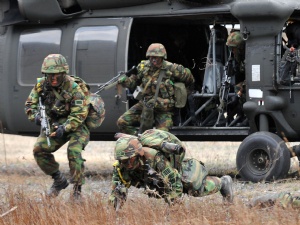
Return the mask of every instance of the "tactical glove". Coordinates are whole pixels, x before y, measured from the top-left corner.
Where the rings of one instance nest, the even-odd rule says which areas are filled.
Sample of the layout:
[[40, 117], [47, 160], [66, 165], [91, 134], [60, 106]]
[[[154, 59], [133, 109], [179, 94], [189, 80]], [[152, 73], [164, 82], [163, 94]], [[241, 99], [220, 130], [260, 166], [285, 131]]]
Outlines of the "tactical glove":
[[114, 205], [115, 201], [116, 198], [114, 194], [111, 194], [109, 197], [109, 201], [108, 199], [109, 204], [110, 204]]
[[123, 185], [121, 186], [122, 185], [118, 186], [114, 189], [109, 197], [109, 203], [112, 204], [116, 211], [117, 211], [122, 208], [127, 198], [127, 194], [128, 190]]
[[127, 80], [127, 76], [125, 75], [123, 75], [119, 77], [118, 80], [118, 84], [122, 84], [123, 83]]
[[133, 66], [130, 70], [125, 73], [127, 77], [129, 77], [133, 74], [137, 74], [138, 72], [137, 68], [135, 67], [137, 66]]
[[40, 114], [36, 114], [35, 117], [35, 119], [34, 120], [36, 125], [41, 126], [41, 118]]
[[65, 129], [63, 125], [59, 125], [56, 131], [56, 133], [55, 137], [60, 138], [64, 135], [65, 131]]

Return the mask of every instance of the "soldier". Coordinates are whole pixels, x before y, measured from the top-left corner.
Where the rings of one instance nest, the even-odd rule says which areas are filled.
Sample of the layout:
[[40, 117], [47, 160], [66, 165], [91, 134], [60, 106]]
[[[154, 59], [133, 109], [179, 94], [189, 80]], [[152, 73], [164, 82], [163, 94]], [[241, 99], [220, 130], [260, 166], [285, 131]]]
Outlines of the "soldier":
[[294, 23], [289, 23], [287, 27], [286, 28], [285, 32], [288, 39], [287, 45], [282, 45], [285, 50], [285, 51], [281, 59], [280, 65], [279, 68], [279, 80], [278, 78], [279, 83], [286, 86], [290, 86], [294, 84], [295, 82], [299, 82], [300, 62], [300, 28], [300, 23], [298, 22], [292, 22]]
[[[162, 151], [148, 147], [143, 147], [138, 138], [132, 135], [124, 135], [117, 140], [114, 152], [115, 159], [118, 160], [114, 163], [114, 167], [112, 181], [112, 191], [109, 200], [116, 208], [118, 200], [122, 201], [122, 205], [126, 201], [128, 189], [130, 186], [134, 186], [138, 188], [144, 188], [146, 193], [150, 197], [162, 198], [169, 204], [175, 203], [182, 196], [183, 192], [190, 193], [194, 196], [198, 197], [212, 194], [220, 191], [223, 197], [226, 202], [233, 202], [233, 195], [232, 180], [230, 176], [224, 176], [221, 178], [209, 176], [204, 176], [203, 180], [198, 182], [202, 184], [199, 190], [185, 190], [181, 174], [173, 166]], [[181, 152], [176, 153], [181, 155]]]
[[[183, 82], [189, 91], [193, 88], [194, 78], [189, 69], [185, 68], [181, 65], [174, 64], [170, 62], [166, 61], [167, 55], [165, 47], [161, 44], [157, 43], [152, 43], [149, 47], [146, 53], [147, 60], [143, 60], [137, 67], [137, 73], [132, 75], [129, 77], [124, 76], [119, 79], [118, 83], [124, 87], [131, 89], [135, 89], [139, 84], [142, 89], [142, 98], [138, 103], [133, 106], [118, 119], [117, 124], [121, 132], [124, 133], [136, 135], [137, 131], [136, 127], [141, 121], [141, 115], [145, 105], [152, 107], [155, 126], [158, 129], [168, 131], [173, 124], [172, 118], [175, 104], [174, 89], [174, 82]], [[153, 128], [153, 120], [150, 120], [151, 125], [148, 129]], [[159, 83], [159, 76], [163, 76], [162, 80]], [[158, 90], [158, 94], [156, 96], [156, 90]]]
[[234, 88], [235, 94], [231, 99], [227, 105], [227, 111], [228, 115], [227, 119], [229, 125], [233, 121], [233, 117], [236, 113], [240, 119], [235, 122], [240, 123], [239, 126], [248, 124], [246, 119], [242, 108], [244, 103], [246, 102], [245, 89], [245, 66], [244, 62], [245, 58], [245, 42], [240, 32], [234, 31], [228, 36], [226, 44], [231, 52], [231, 55], [233, 55], [232, 68], [232, 72], [231, 76], [233, 76], [235, 80], [234, 82], [235, 86]]
[[[297, 22], [290, 23], [286, 28], [285, 32], [288, 39], [288, 43], [286, 47], [287, 48], [281, 60], [281, 64], [279, 68], [280, 79], [279, 80], [281, 84], [286, 85], [291, 85], [295, 82], [291, 80], [291, 78], [296, 80], [297, 76], [299, 80], [300, 64], [300, 22], [295, 21]], [[292, 151], [295, 154], [291, 154], [291, 158], [292, 157], [296, 155], [298, 158], [300, 164], [300, 145], [296, 145], [292, 147]], [[287, 79], [286, 81], [282, 75], [286, 75], [285, 78]]]
[[[69, 182], [74, 184], [74, 190], [73, 195], [75, 199], [80, 198], [81, 191], [81, 187], [84, 183], [84, 160], [81, 155], [82, 151], [89, 141], [90, 133], [84, 122], [87, 116], [89, 102], [83, 91], [70, 75], [66, 75], [69, 71], [69, 67], [64, 56], [57, 54], [50, 54], [44, 59], [41, 69], [41, 71], [45, 76], [37, 79], [37, 83], [32, 90], [25, 103], [25, 111], [30, 121], [34, 121], [36, 125], [41, 126], [41, 114], [39, 110], [39, 98], [45, 107], [45, 111], [50, 125], [51, 132], [48, 138], [42, 131], [34, 145], [33, 151], [34, 157], [38, 165], [45, 174], [51, 176], [54, 180], [53, 184], [47, 193], [48, 196], [53, 197], [58, 196], [61, 190], [66, 188], [69, 184], [66, 178], [59, 170], [59, 165], [55, 160], [53, 153], [69, 141], [67, 152], [69, 163], [71, 177]], [[50, 139], [50, 143], [47, 145], [47, 138]]]
[[300, 196], [292, 196], [290, 193], [286, 192], [281, 192], [279, 193], [273, 193], [262, 196], [257, 197], [252, 200], [250, 204], [250, 207], [267, 207], [275, 205], [277, 203], [278, 203], [284, 208], [290, 207], [295, 208], [300, 208]]

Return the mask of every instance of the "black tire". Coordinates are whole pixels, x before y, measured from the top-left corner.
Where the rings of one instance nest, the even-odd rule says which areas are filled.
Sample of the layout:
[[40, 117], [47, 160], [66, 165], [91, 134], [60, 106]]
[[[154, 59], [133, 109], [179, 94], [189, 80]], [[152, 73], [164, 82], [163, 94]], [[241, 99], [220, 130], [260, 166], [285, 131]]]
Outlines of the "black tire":
[[246, 181], [258, 182], [263, 180], [267, 181], [274, 180], [282, 178], [286, 176], [289, 170], [290, 166], [290, 155], [289, 150], [286, 145], [284, 141], [278, 136], [272, 133], [268, 132], [257, 132], [248, 136], [240, 145], [237, 153], [236, 162], [239, 175]]

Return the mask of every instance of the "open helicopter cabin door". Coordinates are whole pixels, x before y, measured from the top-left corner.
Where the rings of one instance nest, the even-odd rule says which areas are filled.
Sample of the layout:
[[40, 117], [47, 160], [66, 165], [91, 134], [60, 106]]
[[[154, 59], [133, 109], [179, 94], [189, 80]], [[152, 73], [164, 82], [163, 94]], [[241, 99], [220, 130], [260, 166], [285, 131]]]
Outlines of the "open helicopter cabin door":
[[202, 89], [202, 94], [217, 94], [220, 87], [224, 66], [227, 59], [227, 52], [226, 41], [228, 36], [228, 32], [225, 26], [215, 25], [211, 30], [211, 34], [209, 44], [209, 48], [207, 56], [206, 63], [204, 78]]

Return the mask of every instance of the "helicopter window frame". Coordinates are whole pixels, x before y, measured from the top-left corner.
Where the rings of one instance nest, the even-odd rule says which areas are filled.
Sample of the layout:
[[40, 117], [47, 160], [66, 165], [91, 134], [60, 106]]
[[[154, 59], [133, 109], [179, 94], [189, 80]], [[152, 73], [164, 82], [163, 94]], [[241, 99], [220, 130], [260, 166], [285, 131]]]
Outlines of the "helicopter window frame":
[[98, 26], [86, 26], [78, 28], [75, 32], [74, 38], [72, 60], [72, 68], [73, 74], [82, 78], [90, 85], [97, 85], [100, 83], [105, 83], [105, 81], [111, 78], [111, 71], [114, 71], [116, 60], [117, 59], [118, 41], [120, 31], [118, 26], [112, 25], [100, 25]]
[[43, 60], [47, 55], [56, 52], [60, 52], [61, 41], [62, 35], [62, 30], [59, 28], [47, 28], [45, 29], [28, 29], [23, 31], [20, 35], [18, 48], [17, 69], [17, 80], [20, 86], [33, 86], [36, 82], [36, 72], [32, 71], [40, 71]]

